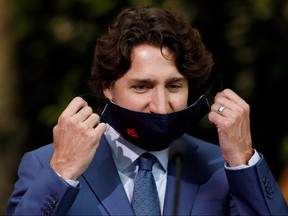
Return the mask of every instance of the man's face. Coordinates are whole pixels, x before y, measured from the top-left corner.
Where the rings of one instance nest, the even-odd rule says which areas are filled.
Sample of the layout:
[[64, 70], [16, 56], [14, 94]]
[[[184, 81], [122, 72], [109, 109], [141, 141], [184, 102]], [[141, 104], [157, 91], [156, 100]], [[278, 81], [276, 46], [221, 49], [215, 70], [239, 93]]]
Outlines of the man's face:
[[103, 90], [106, 97], [114, 102], [118, 105], [130, 110], [147, 113], [166, 114], [181, 110], [187, 107], [188, 93], [188, 80], [177, 70], [172, 53], [166, 48], [162, 49], [165, 58], [163, 57], [159, 48], [149, 45], [140, 45], [135, 47], [134, 47], [131, 54], [132, 62], [131, 68], [120, 78], [113, 83], [110, 87]]

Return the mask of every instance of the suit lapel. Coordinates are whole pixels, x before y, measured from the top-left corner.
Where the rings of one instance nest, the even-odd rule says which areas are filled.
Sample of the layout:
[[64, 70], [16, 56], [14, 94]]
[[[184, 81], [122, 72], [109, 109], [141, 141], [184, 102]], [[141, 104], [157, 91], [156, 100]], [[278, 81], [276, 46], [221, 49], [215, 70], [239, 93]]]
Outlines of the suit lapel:
[[[91, 189], [107, 211], [109, 215], [134, 215], [134, 214], [129, 201], [127, 197], [112, 156], [111, 150], [106, 140], [103, 136], [94, 158], [87, 170], [83, 175]], [[190, 215], [199, 187], [199, 181], [194, 177], [199, 176], [198, 169], [193, 166], [195, 158], [193, 156], [197, 150], [198, 145], [194, 143], [190, 144], [183, 162], [182, 173], [180, 184], [180, 190], [178, 204], [178, 215]], [[170, 161], [169, 160], [168, 168], [167, 183], [163, 215], [173, 215], [174, 203], [176, 168], [176, 164]]]
[[90, 165], [86, 171], [83, 175], [89, 185], [104, 207], [110, 215], [132, 215], [134, 214], [129, 201], [127, 197], [116, 167], [112, 155], [111, 150], [106, 140], [103, 135], [103, 137], [100, 142], [99, 148], [98, 148], [94, 158]]

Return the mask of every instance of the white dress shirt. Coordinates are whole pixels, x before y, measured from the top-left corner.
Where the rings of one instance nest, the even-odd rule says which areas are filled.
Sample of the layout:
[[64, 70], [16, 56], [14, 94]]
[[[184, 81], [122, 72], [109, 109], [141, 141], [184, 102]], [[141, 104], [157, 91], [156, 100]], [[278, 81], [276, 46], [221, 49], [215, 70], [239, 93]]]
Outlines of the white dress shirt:
[[[132, 202], [133, 193], [134, 187], [134, 179], [139, 167], [137, 161], [138, 157], [146, 151], [138, 147], [123, 139], [112, 127], [107, 124], [107, 129], [105, 133], [106, 138], [112, 150], [112, 154], [121, 180], [130, 203]], [[163, 214], [165, 194], [166, 190], [167, 176], [168, 156], [168, 152], [169, 148], [161, 151], [150, 151], [149, 153], [153, 154], [158, 160], [154, 165], [152, 171], [155, 181], [157, 187], [161, 210], [161, 214]]]

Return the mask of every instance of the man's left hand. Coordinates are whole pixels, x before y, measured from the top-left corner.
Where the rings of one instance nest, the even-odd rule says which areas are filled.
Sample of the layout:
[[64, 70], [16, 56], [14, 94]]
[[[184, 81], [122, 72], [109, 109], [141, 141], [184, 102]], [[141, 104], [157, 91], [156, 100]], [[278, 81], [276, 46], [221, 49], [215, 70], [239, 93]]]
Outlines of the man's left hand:
[[250, 112], [250, 108], [248, 104], [240, 97], [236, 93], [229, 89], [226, 89], [221, 92], [217, 93], [214, 99], [214, 103], [211, 107], [211, 110], [208, 116], [209, 120], [217, 127], [218, 136], [222, 154], [225, 160], [231, 167], [236, 166], [243, 165], [247, 165], [249, 161], [253, 154], [251, 135], [250, 128], [250, 120], [249, 116]]

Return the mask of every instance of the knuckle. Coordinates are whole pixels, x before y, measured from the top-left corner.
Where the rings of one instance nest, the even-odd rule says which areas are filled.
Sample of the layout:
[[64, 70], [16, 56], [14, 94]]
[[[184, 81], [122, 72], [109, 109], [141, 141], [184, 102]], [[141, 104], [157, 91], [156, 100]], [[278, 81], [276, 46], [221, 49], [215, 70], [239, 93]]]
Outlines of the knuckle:
[[78, 130], [79, 130], [81, 134], [86, 134], [87, 132], [87, 125], [84, 123], [80, 124], [78, 124]]
[[57, 125], [56, 124], [53, 128], [53, 133], [57, 133], [55, 132], [59, 131], [59, 126]]
[[99, 115], [95, 113], [93, 113], [92, 112], [91, 117], [97, 121], [97, 123], [100, 119]]
[[227, 129], [231, 127], [232, 124], [230, 120], [226, 120], [222, 122], [222, 125], [223, 129]]
[[244, 115], [248, 113], [249, 113], [250, 108], [248, 104], [244, 104], [246, 105], [240, 106], [237, 108], [237, 113], [239, 113], [239, 115]]
[[60, 115], [58, 119], [58, 124], [63, 125], [61, 124], [65, 124], [66, 120], [66, 119], [67, 118], [62, 115]]
[[245, 109], [242, 107], [238, 107], [237, 109], [237, 113], [239, 113], [241, 115], [245, 113]]
[[78, 96], [73, 99], [73, 100], [78, 103], [85, 103], [86, 102], [82, 97]]
[[215, 95], [214, 102], [217, 102], [221, 96], [221, 92], [219, 92]]
[[86, 109], [88, 113], [92, 114], [93, 112], [92, 108], [90, 106], [86, 106], [85, 109]]
[[76, 125], [80, 125], [78, 119], [77, 120], [74, 116], [74, 118], [69, 118], [65, 119], [65, 123], [64, 121], [65, 125], [70, 126]]
[[250, 105], [246, 103], [244, 107], [245, 111], [249, 113], [250, 111]]

